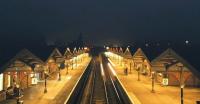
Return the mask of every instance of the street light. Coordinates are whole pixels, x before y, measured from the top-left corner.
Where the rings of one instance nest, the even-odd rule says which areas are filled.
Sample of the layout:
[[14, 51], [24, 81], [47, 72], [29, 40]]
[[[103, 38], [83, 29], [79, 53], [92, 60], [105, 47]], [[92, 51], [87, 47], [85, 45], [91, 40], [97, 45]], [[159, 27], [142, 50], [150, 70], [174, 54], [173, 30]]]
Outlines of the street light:
[[59, 81], [61, 81], [61, 78], [60, 67], [62, 65], [58, 64], [59, 74], [58, 82]]
[[71, 59], [72, 65], [71, 63], [72, 67], [72, 71], [74, 69], [73, 65], [74, 67], [74, 58]]
[[76, 65], [76, 69], [78, 66], [78, 56], [76, 56], [75, 59]]
[[47, 79], [48, 76], [47, 73], [46, 69], [44, 73], [45, 77], [45, 84], [44, 93], [47, 93]]
[[68, 74], [68, 60], [66, 63], [67, 70], [66, 74]]
[[14, 90], [16, 93], [15, 92], [16, 96], [16, 100], [17, 104], [20, 104], [20, 89], [18, 84], [17, 84], [15, 89]]
[[155, 93], [154, 87], [155, 79], [155, 72], [153, 70], [152, 75], [152, 91], [150, 92]]
[[184, 98], [183, 94], [184, 95], [183, 91], [184, 87], [184, 85], [181, 85], [181, 104], [184, 104], [184, 99], [183, 96]]
[[132, 73], [131, 70], [132, 64], [130, 59], [130, 75]]
[[140, 67], [137, 68], [138, 76], [138, 81], [140, 81]]

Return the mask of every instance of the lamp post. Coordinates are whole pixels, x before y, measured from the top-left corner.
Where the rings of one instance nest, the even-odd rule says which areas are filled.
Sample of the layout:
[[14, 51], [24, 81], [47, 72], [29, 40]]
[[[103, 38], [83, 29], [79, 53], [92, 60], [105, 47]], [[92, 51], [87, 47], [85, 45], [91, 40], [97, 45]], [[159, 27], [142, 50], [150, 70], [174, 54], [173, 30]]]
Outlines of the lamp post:
[[180, 67], [180, 81], [181, 95], [181, 104], [184, 104], [184, 99], [183, 96], [184, 98], [184, 93], [183, 92], [184, 88], [183, 75], [183, 66], [182, 65], [178, 67]]
[[71, 59], [72, 63], [72, 71], [74, 69], [73, 65], [74, 67], [74, 59], [73, 58]]
[[20, 89], [18, 84], [17, 84], [15, 89], [14, 89], [16, 93], [16, 100], [17, 104], [20, 104], [20, 96], [21, 98], [20, 93]]
[[61, 77], [60, 68], [60, 64], [58, 64], [59, 73], [58, 71], [59, 76], [58, 81], [61, 81]]
[[184, 90], [184, 85], [181, 85], [181, 104], [184, 104], [184, 99], [183, 96], [184, 98], [183, 88]]
[[44, 93], [47, 93], [47, 72], [46, 69], [44, 73], [45, 77], [45, 84]]
[[122, 58], [123, 59], [120, 55], [120, 66], [122, 66], [122, 60], [123, 62]]
[[152, 75], [152, 91], [150, 92], [155, 93], [154, 87], [155, 79], [155, 72], [153, 70]]
[[130, 60], [130, 73], [132, 73], [131, 70], [132, 64]]
[[118, 64], [120, 64], [120, 57], [118, 53]]
[[68, 62], [66, 62], [67, 71], [66, 74], [68, 74]]
[[78, 65], [78, 56], [76, 56], [75, 59], [76, 65], [76, 69]]
[[138, 74], [138, 81], [140, 81], [140, 68], [139, 66], [137, 70]]

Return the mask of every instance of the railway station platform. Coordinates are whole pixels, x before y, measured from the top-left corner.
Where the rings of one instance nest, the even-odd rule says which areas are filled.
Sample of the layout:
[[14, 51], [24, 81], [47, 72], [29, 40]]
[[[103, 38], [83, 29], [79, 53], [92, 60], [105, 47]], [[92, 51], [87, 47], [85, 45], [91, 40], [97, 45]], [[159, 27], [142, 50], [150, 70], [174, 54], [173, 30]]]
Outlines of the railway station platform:
[[[127, 75], [124, 74], [124, 68], [118, 64], [116, 63], [119, 63], [114, 60], [110, 60], [115, 64], [114, 68], [120, 81], [123, 85], [131, 99], [136, 102], [134, 103], [137, 104], [180, 104], [180, 89], [179, 87], [171, 86], [166, 86], [164, 87], [157, 83], [155, 85], [155, 93], [153, 93], [151, 92], [152, 88], [152, 81], [150, 77], [146, 76], [140, 75], [140, 81], [138, 81], [138, 75], [136, 71], [134, 70], [133, 70]], [[186, 88], [188, 87], [184, 88], [184, 104], [195, 104], [197, 103], [195, 102], [200, 100], [200, 88]]]
[[[39, 82], [39, 84], [35, 86], [29, 87], [29, 88], [24, 90], [24, 96], [22, 100], [24, 101], [24, 104], [63, 104], [70, 94], [75, 85], [87, 67], [91, 59], [91, 58], [88, 57], [85, 61], [79, 64], [78, 67], [73, 69], [73, 70], [69, 68], [68, 73], [69, 74], [62, 74], [61, 79], [61, 81], [55, 80], [48, 80], [47, 83], [47, 90], [48, 92], [44, 94], [44, 82]], [[0, 102], [0, 104], [15, 104], [16, 102], [16, 100], [14, 99], [10, 100], [6, 100], [2, 102]]]

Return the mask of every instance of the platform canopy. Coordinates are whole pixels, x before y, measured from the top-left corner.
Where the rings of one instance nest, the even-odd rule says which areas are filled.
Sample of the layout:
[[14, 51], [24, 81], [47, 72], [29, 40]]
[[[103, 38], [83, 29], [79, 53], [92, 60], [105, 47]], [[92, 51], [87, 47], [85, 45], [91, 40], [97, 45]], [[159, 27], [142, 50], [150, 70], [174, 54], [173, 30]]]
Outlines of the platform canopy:
[[47, 62], [52, 59], [53, 60], [57, 63], [62, 63], [64, 60], [63, 56], [59, 50], [57, 49], [59, 48], [55, 48], [48, 58], [46, 62]]
[[122, 47], [119, 47], [119, 49], [118, 54], [122, 56], [123, 56], [124, 52], [123, 54], [123, 50]]
[[76, 47], [75, 47], [72, 53], [73, 53], [73, 57], [76, 57], [78, 55], [78, 51]]
[[[36, 68], [36, 67], [43, 66], [44, 64], [44, 62], [39, 58], [32, 53], [28, 50], [26, 49], [21, 50], [19, 53], [17, 53], [15, 57], [10, 60], [9, 61], [9, 62], [5, 64], [2, 68], [3, 70], [8, 71], [8, 70], [11, 71], [11, 70], [16, 71], [16, 67], [17, 68], [18, 68], [17, 70], [22, 70], [22, 67], [30, 67], [32, 70]], [[29, 68], [26, 68], [26, 70], [29, 70]]]
[[196, 69], [188, 62], [174, 51], [173, 49], [169, 48], [165, 51], [159, 56], [153, 60], [152, 59], [152, 63], [151, 61], [153, 67], [165, 67], [165, 70], [162, 71], [167, 71], [167, 69], [175, 65], [177, 65], [181, 67], [186, 67], [188, 69], [195, 75], [200, 78], [199, 75], [200, 77], [200, 74], [197, 69]]
[[71, 59], [73, 57], [73, 53], [71, 52], [70, 48], [67, 48], [64, 54], [65, 58], [67, 59]]
[[138, 48], [136, 52], [135, 52], [133, 56], [133, 60], [140, 60], [144, 61], [145, 60], [150, 64], [151, 63], [146, 55], [141, 48]]
[[123, 57], [124, 55], [124, 58], [128, 59], [132, 59], [132, 55], [128, 46], [125, 51]]

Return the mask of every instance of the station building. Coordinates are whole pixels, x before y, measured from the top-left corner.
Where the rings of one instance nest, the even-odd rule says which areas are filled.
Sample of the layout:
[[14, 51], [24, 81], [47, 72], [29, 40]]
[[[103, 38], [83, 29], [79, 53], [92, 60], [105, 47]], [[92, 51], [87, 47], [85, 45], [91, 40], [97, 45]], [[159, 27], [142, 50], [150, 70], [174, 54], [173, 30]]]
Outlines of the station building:
[[22, 88], [26, 88], [32, 85], [37, 84], [38, 81], [42, 79], [43, 79], [43, 72], [45, 68], [44, 66], [44, 62], [36, 56], [29, 51], [30, 50], [24, 49], [18, 53], [18, 54], [2, 67], [1, 66], [1, 70], [3, 70], [3, 89], [5, 90], [16, 85], [18, 85]]
[[196, 87], [200, 86], [200, 82], [199, 77], [200, 74], [198, 70], [196, 69], [188, 62], [182, 57], [176, 53], [173, 49], [169, 48], [153, 60], [151, 61], [152, 65], [152, 69], [157, 73], [156, 76], [157, 81], [161, 83], [163, 85], [180, 86], [182, 85], [187, 86]]

